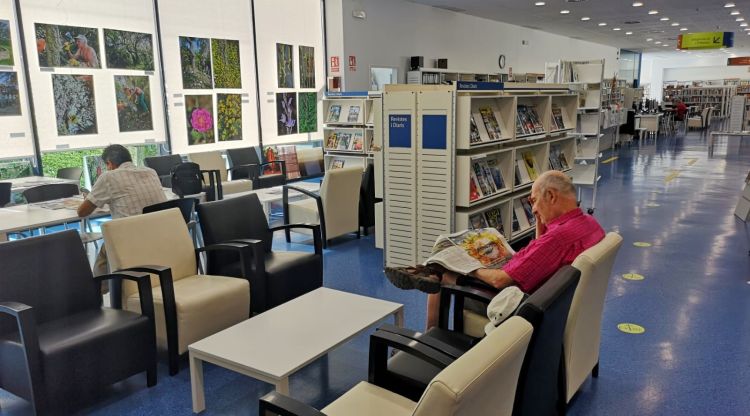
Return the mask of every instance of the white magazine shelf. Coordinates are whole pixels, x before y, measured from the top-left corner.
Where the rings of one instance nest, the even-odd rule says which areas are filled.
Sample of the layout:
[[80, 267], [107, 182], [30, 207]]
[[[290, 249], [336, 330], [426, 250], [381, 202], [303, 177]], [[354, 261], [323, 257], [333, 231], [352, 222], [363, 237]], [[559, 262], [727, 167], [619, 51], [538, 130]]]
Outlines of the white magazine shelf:
[[512, 207], [512, 203], [511, 198], [506, 197], [499, 200], [494, 200], [490, 202], [465, 211], [457, 211], [455, 215], [456, 227], [457, 230], [464, 229], [475, 229], [491, 227], [496, 228], [507, 239], [511, 238], [510, 232], [512, 221], [511, 213]]

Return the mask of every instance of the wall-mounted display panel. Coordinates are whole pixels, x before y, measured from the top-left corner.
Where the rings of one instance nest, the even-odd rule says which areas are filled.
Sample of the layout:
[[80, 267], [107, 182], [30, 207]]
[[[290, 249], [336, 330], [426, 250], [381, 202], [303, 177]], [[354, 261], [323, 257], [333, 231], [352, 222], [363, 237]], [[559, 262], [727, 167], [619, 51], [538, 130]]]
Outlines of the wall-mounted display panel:
[[34, 102], [34, 115], [37, 127], [37, 137], [41, 151], [53, 151], [62, 149], [103, 147], [111, 143], [130, 144], [166, 142], [165, 121], [157, 44], [155, 17], [152, 0], [133, 0], [126, 2], [103, 2], [95, 0], [84, 0], [51, 3], [44, 0], [24, 0], [21, 4], [21, 13], [23, 18], [31, 86]]

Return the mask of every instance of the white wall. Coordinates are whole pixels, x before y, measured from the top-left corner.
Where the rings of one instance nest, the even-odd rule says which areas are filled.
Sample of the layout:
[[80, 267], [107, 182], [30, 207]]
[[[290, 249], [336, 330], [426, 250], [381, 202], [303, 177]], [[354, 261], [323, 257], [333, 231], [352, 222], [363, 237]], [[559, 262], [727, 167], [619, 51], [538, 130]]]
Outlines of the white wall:
[[[552, 62], [562, 59], [606, 59], [605, 76], [612, 76], [618, 69], [617, 48], [579, 40], [512, 25], [399, 0], [328, 0], [325, 5], [336, 2], [342, 3], [344, 47], [346, 57], [342, 55], [342, 66], [346, 72], [345, 81], [346, 91], [367, 90], [369, 83], [369, 66], [399, 67], [399, 82], [405, 82], [408, 57], [415, 55], [425, 56], [425, 67], [432, 67], [434, 58], [448, 58], [448, 68], [467, 71], [484, 72], [500, 72], [497, 61], [500, 54], [506, 55], [505, 73], [511, 66], [514, 73], [534, 72], [543, 74], [545, 62]], [[357, 57], [357, 71], [351, 71], [345, 66], [349, 54]], [[352, 18], [352, 13], [356, 10], [366, 11], [366, 20]], [[329, 20], [327, 23], [330, 35], [338, 22]], [[522, 45], [523, 40], [528, 41], [527, 45]]]
[[750, 73], [747, 66], [705, 66], [701, 67], [673, 68], [665, 68], [663, 74], [663, 81], [683, 81], [706, 80], [712, 80], [732, 78], [750, 79]]

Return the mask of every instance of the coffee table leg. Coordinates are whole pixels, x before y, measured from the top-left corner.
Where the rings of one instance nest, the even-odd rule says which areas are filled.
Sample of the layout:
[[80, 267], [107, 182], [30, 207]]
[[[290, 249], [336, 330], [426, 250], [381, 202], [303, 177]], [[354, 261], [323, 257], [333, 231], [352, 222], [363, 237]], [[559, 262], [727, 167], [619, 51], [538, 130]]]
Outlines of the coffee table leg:
[[288, 377], [284, 377], [279, 380], [279, 381], [275, 383], [275, 390], [282, 394], [287, 395], [289, 395], [289, 381]]
[[394, 314], [394, 322], [397, 327], [403, 327], [404, 323], [404, 314], [403, 307], [399, 308]]
[[202, 412], [205, 408], [204, 386], [202, 360], [195, 358], [191, 352], [189, 356], [190, 365], [191, 387], [192, 394], [193, 412], [198, 413]]

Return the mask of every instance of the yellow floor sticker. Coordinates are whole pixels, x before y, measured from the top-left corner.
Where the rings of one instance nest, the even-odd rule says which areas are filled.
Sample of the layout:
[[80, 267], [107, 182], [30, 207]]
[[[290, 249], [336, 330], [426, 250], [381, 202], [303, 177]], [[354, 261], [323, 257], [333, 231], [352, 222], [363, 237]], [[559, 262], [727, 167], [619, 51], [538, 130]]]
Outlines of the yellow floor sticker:
[[695, 164], [698, 160], [697, 158], [693, 158], [689, 160], [688, 165], [691, 166]]
[[626, 273], [622, 275], [623, 278], [627, 280], [638, 281], [644, 280], [645, 278], [643, 275], [635, 273]]
[[670, 174], [665, 177], [664, 181], [665, 183], [669, 183], [675, 179], [680, 176], [680, 171], [676, 170], [673, 170]]
[[605, 164], [609, 163], [618, 159], [618, 157], [612, 157], [610, 158], [605, 160], [600, 163]]
[[620, 331], [629, 334], [642, 334], [645, 332], [645, 328], [639, 325], [631, 323], [621, 323], [617, 325], [617, 327]]
[[652, 245], [651, 243], [643, 242], [635, 242], [632, 244], [636, 247], [643, 247], [641, 248], [651, 247]]

